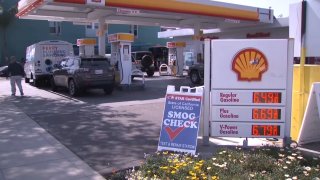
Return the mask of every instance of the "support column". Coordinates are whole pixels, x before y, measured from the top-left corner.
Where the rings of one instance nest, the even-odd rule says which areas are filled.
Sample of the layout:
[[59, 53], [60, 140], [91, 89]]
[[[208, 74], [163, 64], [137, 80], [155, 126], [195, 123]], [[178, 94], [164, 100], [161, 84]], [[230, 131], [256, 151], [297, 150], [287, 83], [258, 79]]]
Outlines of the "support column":
[[194, 63], [196, 64], [200, 63], [204, 63], [203, 60], [203, 58], [204, 60], [203, 55], [204, 57], [202, 47], [203, 42], [201, 42], [201, 39], [200, 41], [202, 34], [202, 32], [200, 30], [200, 25], [199, 23], [194, 25], [194, 35], [193, 39], [194, 49], [193, 47], [194, 51], [194, 55], [195, 59]]
[[98, 35], [98, 41], [99, 55], [101, 56], [105, 56], [106, 39], [106, 33], [105, 35], [107, 28], [107, 24], [105, 22], [105, 18], [100, 18], [99, 21], [99, 27], [97, 35]]

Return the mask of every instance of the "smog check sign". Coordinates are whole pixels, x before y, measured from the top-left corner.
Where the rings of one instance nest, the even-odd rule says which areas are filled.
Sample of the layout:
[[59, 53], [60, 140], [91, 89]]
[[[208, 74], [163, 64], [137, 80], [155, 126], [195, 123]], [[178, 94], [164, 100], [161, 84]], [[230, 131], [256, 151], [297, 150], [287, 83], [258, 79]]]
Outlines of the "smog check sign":
[[158, 151], [165, 151], [163, 150], [172, 151], [186, 152], [188, 153], [195, 154], [196, 150], [198, 133], [200, 122], [200, 116], [202, 100], [202, 95], [194, 95], [194, 93], [181, 93], [177, 93], [167, 94], [166, 97], [165, 107], [163, 119], [161, 129], [158, 147]]

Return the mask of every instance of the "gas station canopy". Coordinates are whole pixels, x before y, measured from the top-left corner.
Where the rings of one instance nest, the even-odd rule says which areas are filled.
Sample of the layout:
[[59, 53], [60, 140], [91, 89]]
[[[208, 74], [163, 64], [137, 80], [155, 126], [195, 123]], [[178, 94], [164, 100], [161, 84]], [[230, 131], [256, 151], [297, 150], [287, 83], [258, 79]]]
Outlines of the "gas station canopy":
[[18, 4], [18, 10], [17, 17], [25, 19], [30, 19], [54, 21], [69, 21], [78, 24], [89, 24], [94, 22], [98, 22], [102, 19], [109, 24], [129, 24], [153, 26], [162, 26], [186, 28], [193, 28], [196, 24], [200, 29], [218, 28], [227, 28], [237, 26], [245, 26], [256, 25], [273, 22], [273, 10], [267, 9], [217, 2], [209, 0], [161, 0], [157, 1], [145, 0], [20, 0]]

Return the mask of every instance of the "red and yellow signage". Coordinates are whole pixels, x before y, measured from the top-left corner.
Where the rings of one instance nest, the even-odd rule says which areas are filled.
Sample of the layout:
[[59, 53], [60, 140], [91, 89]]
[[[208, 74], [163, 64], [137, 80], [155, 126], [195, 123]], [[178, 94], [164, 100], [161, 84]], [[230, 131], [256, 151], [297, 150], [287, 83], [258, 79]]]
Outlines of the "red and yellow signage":
[[96, 45], [96, 39], [77, 39], [77, 46], [90, 45]]
[[[163, 0], [159, 1], [143, 0], [104, 0], [106, 2], [101, 2], [102, 0], [52, 0], [56, 3], [61, 3], [80, 4], [87, 5], [85, 4], [93, 5], [91, 4], [100, 5], [104, 5], [108, 7], [126, 8], [156, 11], [190, 14], [208, 16], [220, 17], [225, 18], [241, 20], [259, 21], [259, 14], [258, 10], [252, 10], [236, 9], [231, 7], [214, 5], [210, 4], [201, 4], [194, 2], [183, 1], [173, 0]], [[19, 11], [17, 14], [18, 17], [23, 16], [39, 7], [45, 0], [31, 0], [31, 3], [24, 5], [19, 7]]]
[[181, 47], [185, 47], [186, 45], [186, 43], [184, 42], [167, 42], [167, 48], [172, 48]]
[[115, 33], [117, 34], [112, 34], [108, 36], [108, 41], [109, 43], [114, 42], [133, 42], [134, 40], [134, 36], [133, 34], [125, 33]]
[[268, 70], [268, 62], [264, 54], [260, 51], [256, 49], [252, 48], [246, 48], [248, 49], [244, 49], [237, 53], [233, 60], [232, 66], [232, 70], [237, 73], [238, 79], [240, 81], [261, 81], [262, 75], [262, 74]]

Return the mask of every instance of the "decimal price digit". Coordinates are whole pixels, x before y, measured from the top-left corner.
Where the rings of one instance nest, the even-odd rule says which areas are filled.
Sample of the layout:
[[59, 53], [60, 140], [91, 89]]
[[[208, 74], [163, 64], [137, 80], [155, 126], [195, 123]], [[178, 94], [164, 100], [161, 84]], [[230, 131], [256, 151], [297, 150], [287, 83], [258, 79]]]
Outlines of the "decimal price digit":
[[253, 103], [281, 103], [281, 92], [253, 92]]
[[280, 120], [281, 118], [281, 109], [259, 109], [256, 108], [252, 109], [252, 119], [257, 120]]
[[254, 136], [280, 136], [280, 126], [278, 125], [252, 125], [252, 133], [250, 133]]

